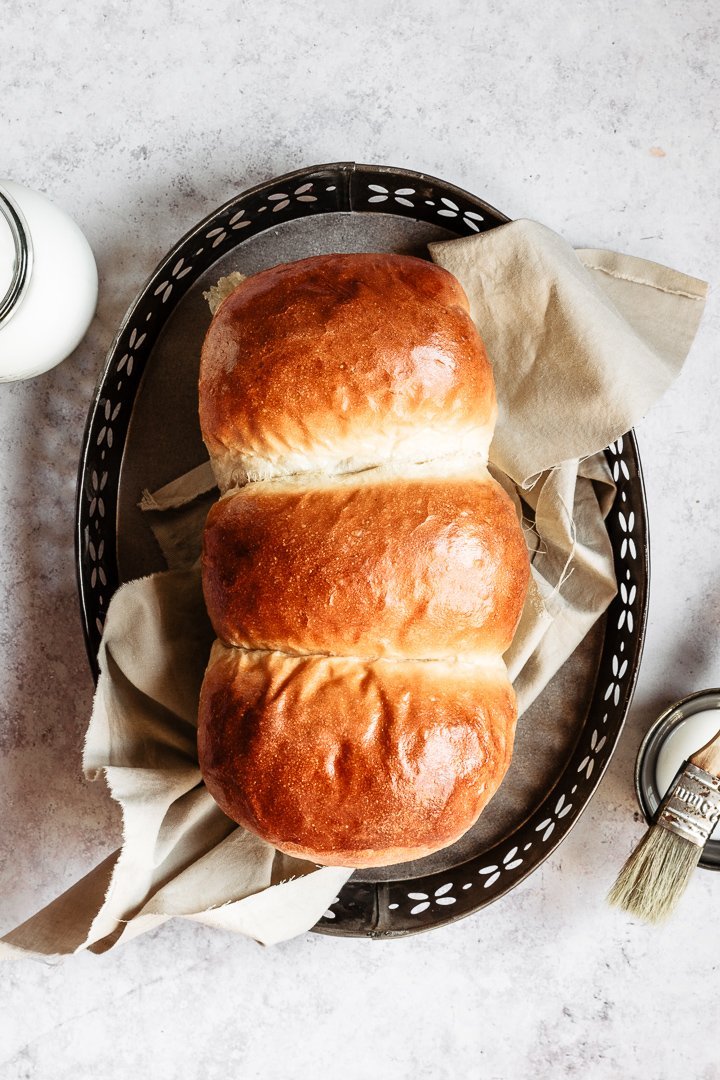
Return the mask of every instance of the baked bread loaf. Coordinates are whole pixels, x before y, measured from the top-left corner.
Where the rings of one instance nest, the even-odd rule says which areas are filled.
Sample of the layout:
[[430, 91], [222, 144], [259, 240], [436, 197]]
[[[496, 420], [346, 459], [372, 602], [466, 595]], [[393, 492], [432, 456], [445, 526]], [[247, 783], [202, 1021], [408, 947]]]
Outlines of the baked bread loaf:
[[511, 759], [516, 717], [515, 699], [502, 658], [514, 635], [530, 577], [527, 550], [512, 503], [485, 468], [496, 412], [492, 371], [460, 285], [447, 271], [405, 255], [325, 255], [273, 268], [243, 281], [218, 307], [203, 344], [199, 389], [200, 424], [223, 495], [208, 516], [204, 537], [202, 588], [217, 637], [201, 691], [198, 736], [200, 766], [208, 789], [228, 816], [284, 851], [323, 864], [364, 867], [416, 859], [452, 843], [470, 827], [502, 781]]

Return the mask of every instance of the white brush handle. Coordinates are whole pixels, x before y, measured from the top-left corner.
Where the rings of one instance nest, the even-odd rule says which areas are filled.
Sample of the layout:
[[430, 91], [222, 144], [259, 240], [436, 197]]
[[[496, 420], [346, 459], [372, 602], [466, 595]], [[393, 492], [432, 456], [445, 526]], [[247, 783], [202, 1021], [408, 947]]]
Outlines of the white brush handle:
[[720, 731], [718, 731], [714, 737], [701, 748], [692, 755], [689, 759], [691, 763], [714, 776], [720, 776]]

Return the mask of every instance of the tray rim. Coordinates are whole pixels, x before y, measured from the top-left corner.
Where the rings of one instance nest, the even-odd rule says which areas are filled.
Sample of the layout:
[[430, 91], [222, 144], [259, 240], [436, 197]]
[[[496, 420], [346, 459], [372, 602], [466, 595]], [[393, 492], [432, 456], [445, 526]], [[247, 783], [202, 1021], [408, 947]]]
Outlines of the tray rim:
[[[87, 653], [94, 680], [98, 677], [97, 657], [94, 648], [86, 577], [83, 573], [83, 542], [87, 551], [83, 499], [87, 499], [87, 485], [89, 474], [90, 437], [103, 404], [103, 392], [121, 347], [149, 292], [163, 274], [168, 274], [180, 251], [193, 241], [207, 234], [210, 226], [228, 216], [238, 203], [268, 196], [310, 176], [337, 177], [343, 203], [314, 213], [375, 211], [428, 220], [391, 203], [414, 205], [406, 199], [397, 197], [401, 190], [370, 184], [370, 179], [430, 185], [443, 193], [442, 201], [453, 207], [461, 214], [463, 205], [477, 208], [472, 222], [462, 219], [476, 232], [506, 223], [511, 219], [484, 201], [458, 187], [430, 175], [396, 167], [339, 162], [299, 169], [241, 191], [208, 214], [180, 238], [147, 278], [130, 305], [113, 338], [95, 388], [84, 431], [79, 465], [76, 504], [75, 559], [79, 602]], [[479, 902], [449, 911], [447, 907], [435, 911], [432, 918], [421, 920], [415, 917], [410, 924], [383, 927], [380, 909], [381, 897], [389, 910], [400, 905], [390, 902], [390, 897], [411, 887], [413, 882], [431, 883], [452, 872], [440, 871], [420, 877], [390, 881], [348, 883], [342, 892], [354, 885], [358, 894], [373, 892], [371, 923], [358, 930], [353, 918], [341, 919], [330, 908], [313, 930], [317, 932], [337, 936], [396, 937], [422, 932], [467, 917], [504, 895], [532, 873], [559, 845], [584, 812], [609, 764], [623, 728], [638, 676], [646, 630], [650, 569], [646, 495], [635, 433], [631, 431], [605, 451], [608, 457], [617, 445], [617, 461], [622, 460], [626, 475], [629, 471], [621, 454], [626, 446], [636, 485], [633, 507], [636, 516], [639, 564], [642, 571], [635, 613], [634, 653], [619, 703], [619, 717], [614, 721], [608, 753], [598, 765], [593, 782], [584, 795], [581, 805], [565, 826], [556, 828], [553, 843], [547, 843], [540, 858], [532, 861], [501, 889], [490, 892]], [[352, 195], [355, 176], [364, 174], [367, 187], [387, 194], [372, 197], [387, 202], [387, 206], [356, 205]], [[550, 801], [559, 788], [587, 725], [589, 712], [579, 730], [578, 741], [563, 770], [538, 804], [543, 806]], [[602, 660], [607, 650], [607, 627], [590, 700], [591, 708], [595, 701]], [[537, 807], [514, 827], [511, 837], [523, 829], [536, 813]], [[113, 540], [117, 544], [116, 499], [113, 503]], [[473, 856], [461, 866], [469, 866], [485, 856]], [[426, 910], [431, 910], [433, 896], [428, 892]], [[491, 853], [507, 842], [507, 838], [489, 849]], [[131, 400], [138, 396], [141, 374]], [[122, 455], [115, 480], [122, 474]], [[459, 864], [451, 869], [456, 876], [462, 868]], [[460, 235], [467, 235], [469, 230], [454, 229]], [[117, 586], [110, 581], [110, 594]], [[449, 226], [448, 220], [434, 223]], [[115, 572], [117, 576], [117, 561], [115, 552]], [[220, 249], [214, 260], [224, 253]], [[180, 292], [174, 303], [185, 294]], [[265, 231], [261, 228], [247, 234]]]

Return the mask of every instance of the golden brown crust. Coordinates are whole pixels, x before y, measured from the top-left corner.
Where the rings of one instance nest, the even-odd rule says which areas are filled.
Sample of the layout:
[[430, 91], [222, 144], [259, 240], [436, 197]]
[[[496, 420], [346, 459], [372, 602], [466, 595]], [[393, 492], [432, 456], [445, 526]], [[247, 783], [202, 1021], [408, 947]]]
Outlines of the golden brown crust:
[[530, 570], [524, 540], [512, 504], [484, 467], [496, 414], [492, 373], [462, 289], [452, 276], [425, 261], [390, 255], [329, 255], [275, 268], [246, 280], [219, 306], [204, 342], [200, 376], [200, 423], [222, 491], [256, 480], [227, 495], [207, 516], [202, 577], [208, 610], [218, 635], [234, 647], [216, 641], [201, 693], [198, 740], [201, 769], [208, 789], [228, 816], [286, 852], [331, 865], [374, 866], [420, 858], [453, 842], [472, 825], [509, 767], [516, 720], [515, 700], [501, 656], [512, 639], [524, 600]]
[[199, 719], [199, 761], [209, 791], [227, 815], [282, 850], [324, 864], [364, 867], [419, 858], [456, 841], [473, 823], [500, 783], [510, 762], [515, 725], [515, 700], [502, 664], [492, 667], [450, 663], [286, 656], [280, 653], [250, 652], [215, 644], [202, 689]]
[[446, 657], [465, 652], [502, 653], [509, 647], [523, 607], [529, 573], [527, 549], [510, 499], [482, 466], [440, 479], [437, 475], [381, 476], [372, 471], [338, 481], [311, 480], [293, 484], [278, 482], [250, 484], [217, 503], [208, 516], [204, 537], [203, 584], [207, 608], [217, 636], [228, 644], [296, 653], [324, 653], [355, 656]]
[[200, 427], [224, 489], [235, 482], [302, 470], [311, 461], [330, 462], [332, 471], [343, 461], [376, 464], [396, 452], [418, 459], [418, 433], [426, 430], [450, 449], [475, 441], [475, 450], [486, 448], [496, 413], [492, 372], [480, 337], [469, 315], [466, 296], [453, 275], [425, 260], [390, 254], [333, 254], [275, 267], [247, 279], [221, 304], [210, 325], [202, 348], [199, 390]]

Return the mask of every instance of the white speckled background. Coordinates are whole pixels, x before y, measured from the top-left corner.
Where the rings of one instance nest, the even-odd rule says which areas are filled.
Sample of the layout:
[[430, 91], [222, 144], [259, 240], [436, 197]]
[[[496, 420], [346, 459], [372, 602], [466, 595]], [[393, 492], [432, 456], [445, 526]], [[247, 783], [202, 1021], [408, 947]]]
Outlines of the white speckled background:
[[615, 247], [711, 280], [712, 290], [700, 335], [681, 380], [638, 430], [648, 489], [653, 563], [649, 631], [635, 703], [618, 752], [588, 811], [570, 837], [543, 867], [497, 905], [454, 926], [417, 938], [380, 943], [307, 936], [271, 950], [190, 924], [173, 923], [106, 957], [79, 956], [56, 966], [25, 962], [0, 969], [0, 1078], [93, 1078], [354, 1078], [568, 1077], [718, 1080], [717, 1030], [705, 1026], [720, 1006], [719, 875], [697, 872], [677, 918], [662, 931], [650, 930], [604, 907], [603, 895], [642, 830], [632, 788], [632, 767], [640, 738], [662, 706], [692, 690], [720, 683], [718, 518], [720, 503], [718, 292], [720, 10], [714, 0], [493, 2], [230, 0], [211, 6], [191, 0], [26, 4], [5, 0], [0, 67], [0, 173], [44, 191], [77, 218], [96, 252], [101, 276], [100, 309], [86, 341], [63, 366], [27, 384], [0, 385], [0, 932], [6, 931], [64, 889], [117, 845], [119, 817], [102, 789], [82, 781], [79, 750], [93, 695], [77, 610], [73, 558], [74, 485], [85, 415], [114, 327], [154, 264], [185, 230], [237, 190], [305, 164], [346, 159], [402, 165], [446, 178], [479, 194], [511, 216], [537, 217], [576, 245]]

